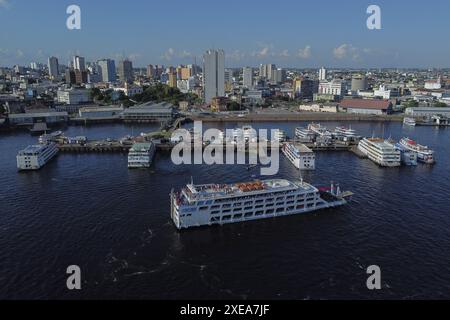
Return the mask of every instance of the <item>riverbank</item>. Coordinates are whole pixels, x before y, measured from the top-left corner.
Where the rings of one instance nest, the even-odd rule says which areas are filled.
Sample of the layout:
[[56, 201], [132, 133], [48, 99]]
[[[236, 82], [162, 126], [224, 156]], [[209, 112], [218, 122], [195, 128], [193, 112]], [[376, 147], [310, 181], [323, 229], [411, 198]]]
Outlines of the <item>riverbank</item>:
[[404, 114], [388, 115], [365, 115], [357, 114], [335, 113], [278, 113], [260, 113], [256, 114], [251, 114], [243, 116], [227, 115], [193, 115], [189, 118], [195, 121], [212, 122], [289, 122], [312, 121], [361, 121], [384, 122], [402, 122], [404, 118]]

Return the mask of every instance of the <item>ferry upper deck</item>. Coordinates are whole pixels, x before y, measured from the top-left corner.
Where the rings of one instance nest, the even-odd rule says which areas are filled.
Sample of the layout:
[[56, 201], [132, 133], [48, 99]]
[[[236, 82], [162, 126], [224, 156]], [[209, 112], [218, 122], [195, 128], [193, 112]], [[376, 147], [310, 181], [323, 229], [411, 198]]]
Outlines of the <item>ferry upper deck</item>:
[[297, 191], [300, 189], [304, 192], [317, 192], [318, 190], [310, 184], [300, 182], [296, 182], [280, 179], [273, 179], [275, 180], [258, 181], [243, 183], [219, 185], [214, 184], [204, 185], [196, 185], [190, 184], [183, 190], [185, 194], [190, 201], [205, 200], [213, 200], [223, 198], [228, 198], [244, 196], [249, 197], [253, 195], [258, 195], [266, 193], [280, 192]]

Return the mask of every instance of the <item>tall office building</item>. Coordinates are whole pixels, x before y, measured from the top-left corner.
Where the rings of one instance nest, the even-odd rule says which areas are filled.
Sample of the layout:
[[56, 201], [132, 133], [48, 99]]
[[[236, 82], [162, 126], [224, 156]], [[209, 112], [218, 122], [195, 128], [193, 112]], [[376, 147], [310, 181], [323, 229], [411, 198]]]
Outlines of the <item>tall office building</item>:
[[283, 83], [286, 79], [286, 70], [279, 68], [277, 69], [272, 70], [271, 82], [276, 83]]
[[168, 83], [169, 87], [173, 88], [177, 88], [177, 73], [175, 72], [170, 72], [168, 75]]
[[254, 83], [253, 74], [253, 69], [250, 67], [244, 67], [243, 70], [243, 87], [250, 89], [253, 88], [253, 81]]
[[59, 63], [57, 58], [55, 57], [49, 57], [48, 60], [48, 66], [49, 74], [50, 78], [55, 79], [58, 77], [59, 73]]
[[327, 76], [327, 73], [325, 68], [323, 66], [319, 71], [319, 81], [325, 81]]
[[203, 71], [203, 76], [204, 98], [206, 103], [210, 103], [213, 98], [218, 97], [223, 97], [225, 94], [225, 54], [223, 50], [208, 50], [203, 57], [204, 66]]
[[153, 65], [148, 65], [147, 68], [147, 73], [146, 71], [147, 77], [148, 78], [152, 79], [155, 78], [155, 67], [154, 69]]
[[263, 78], [268, 80], [272, 80], [273, 71], [276, 70], [276, 65], [272, 64], [261, 64], [260, 67], [260, 78]]
[[85, 71], [86, 69], [85, 58], [83, 57], [78, 56], [74, 56], [73, 61], [73, 66], [74, 70], [76, 70]]
[[124, 82], [130, 83], [132, 82], [134, 78], [133, 73], [133, 68], [132, 63], [130, 60], [126, 59], [124, 60], [119, 62], [118, 71], [119, 75], [119, 79]]
[[101, 75], [103, 83], [104, 82], [112, 82], [116, 81], [116, 69], [114, 60], [106, 59], [102, 59], [104, 60], [99, 60], [97, 64], [98, 64], [99, 68], [99, 72]]

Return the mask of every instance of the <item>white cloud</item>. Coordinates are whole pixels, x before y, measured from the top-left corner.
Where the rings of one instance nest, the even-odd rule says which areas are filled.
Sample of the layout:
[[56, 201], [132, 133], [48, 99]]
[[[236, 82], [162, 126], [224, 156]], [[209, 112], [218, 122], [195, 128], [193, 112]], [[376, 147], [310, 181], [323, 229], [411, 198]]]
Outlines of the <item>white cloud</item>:
[[366, 54], [371, 53], [371, 49], [366, 48], [362, 50], [349, 44], [343, 44], [338, 47], [333, 49], [333, 54], [335, 58], [340, 60], [350, 58], [355, 61], [360, 61], [361, 59], [361, 52]]
[[311, 56], [311, 46], [307, 45], [305, 48], [301, 49], [299, 49], [298, 53], [298, 57], [302, 58], [303, 59], [309, 59]]
[[269, 47], [265, 47], [261, 49], [257, 54], [257, 56], [264, 57], [268, 55], [270, 49]]
[[171, 61], [173, 58], [175, 54], [175, 50], [173, 48], [169, 48], [161, 57], [163, 59], [167, 61]]
[[346, 58], [348, 49], [348, 45], [346, 44], [342, 44], [342, 45], [338, 47], [333, 49], [333, 54], [336, 59], [342, 59]]
[[288, 50], [286, 49], [287, 50], [283, 50], [280, 54], [281, 57], [290, 57], [290, 54]]
[[195, 57], [195, 55], [189, 51], [185, 50], [178, 52], [174, 49], [173, 48], [169, 48], [166, 52], [162, 54], [161, 59], [168, 61], [171, 61], [176, 58], [182, 59]]
[[245, 53], [238, 50], [235, 50], [230, 53], [227, 53], [226, 55], [226, 59], [229, 60], [239, 61], [245, 58], [246, 56], [246, 54]]
[[138, 60], [143, 56], [139, 53], [132, 53], [128, 55], [128, 59], [132, 61]]

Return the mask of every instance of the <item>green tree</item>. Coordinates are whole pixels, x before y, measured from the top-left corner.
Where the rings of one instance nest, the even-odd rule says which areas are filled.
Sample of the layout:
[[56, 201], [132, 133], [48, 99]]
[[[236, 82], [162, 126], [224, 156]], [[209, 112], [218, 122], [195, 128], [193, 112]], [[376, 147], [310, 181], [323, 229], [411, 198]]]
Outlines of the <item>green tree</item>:
[[435, 102], [434, 105], [434, 107], [440, 108], [444, 108], [449, 106], [445, 103], [441, 102]]

